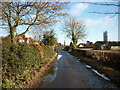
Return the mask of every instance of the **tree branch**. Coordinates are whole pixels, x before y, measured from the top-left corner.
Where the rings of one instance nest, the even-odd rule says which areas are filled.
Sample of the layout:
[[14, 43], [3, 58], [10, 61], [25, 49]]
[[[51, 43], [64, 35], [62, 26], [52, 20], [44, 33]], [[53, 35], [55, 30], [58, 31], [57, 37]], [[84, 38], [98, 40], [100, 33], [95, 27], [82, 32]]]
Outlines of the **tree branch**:
[[34, 25], [34, 24], [36, 21], [38, 17], [39, 9], [36, 13], [36, 17], [33, 22], [33, 23], [30, 24], [26, 30], [26, 31], [18, 35], [19, 36], [23, 35], [28, 32], [31, 26]]

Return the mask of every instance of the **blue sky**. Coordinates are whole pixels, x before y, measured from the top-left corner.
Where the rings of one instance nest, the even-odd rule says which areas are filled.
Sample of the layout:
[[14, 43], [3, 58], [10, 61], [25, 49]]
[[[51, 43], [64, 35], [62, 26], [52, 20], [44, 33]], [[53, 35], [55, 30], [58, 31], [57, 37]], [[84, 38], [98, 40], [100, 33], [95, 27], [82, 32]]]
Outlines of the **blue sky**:
[[[83, 41], [79, 40], [78, 44], [81, 43], [86, 43], [86, 41], [93, 41], [91, 42], [102, 41], [103, 39], [103, 33], [104, 31], [108, 31], [108, 36], [109, 34], [108, 40], [113, 41], [119, 40], [118, 39], [118, 19], [117, 14], [114, 18], [113, 16], [115, 15], [102, 14], [88, 13], [91, 12], [96, 12], [94, 11], [103, 12], [113, 12], [118, 11], [118, 8], [116, 7], [106, 6], [96, 5], [84, 3], [85, 4], [77, 2], [73, 2], [69, 4], [70, 9], [66, 11], [69, 12], [70, 16], [72, 17], [76, 17], [80, 19], [84, 20], [87, 30], [86, 28], [87, 35], [86, 39]], [[59, 29], [60, 25], [59, 25], [57, 26], [56, 26], [58, 34], [57, 33], [58, 40], [59, 42], [64, 43], [64, 39], [65, 41], [68, 46], [71, 41], [65, 37], [65, 34], [61, 32], [61, 29]]]
[[[117, 14], [113, 19], [112, 17], [113, 15], [98, 14], [92, 13], [88, 13], [91, 12], [96, 12], [94, 11], [103, 12], [114, 12], [118, 10], [118, 8], [117, 7], [96, 5], [84, 3], [75, 2], [71, 2], [68, 6], [69, 6], [69, 9], [65, 10], [63, 10], [63, 12], [67, 12], [70, 16], [71, 17], [76, 17], [76, 18], [84, 20], [87, 29], [86, 30], [87, 36], [85, 40], [83, 41], [79, 40], [78, 44], [81, 43], [86, 43], [86, 41], [93, 41], [91, 42], [102, 41], [103, 39], [103, 33], [104, 31], [108, 31], [109, 35], [109, 36], [108, 40], [113, 41], [119, 40], [118, 39], [118, 19]], [[61, 27], [62, 27], [60, 23], [62, 23], [60, 22], [64, 20], [62, 18], [59, 23], [55, 24], [54, 27], [57, 39], [58, 39], [58, 42], [63, 44], [65, 39], [66, 44], [67, 46], [72, 41], [65, 36], [65, 33], [62, 32]], [[3, 35], [1, 36], [6, 36], [7, 34], [6, 32], [0, 29], [0, 36]], [[21, 30], [19, 31], [24, 31], [25, 29], [25, 27], [21, 26], [23, 27], [18, 27], [17, 29]], [[25, 35], [29, 37], [32, 36], [30, 33], [28, 33]]]

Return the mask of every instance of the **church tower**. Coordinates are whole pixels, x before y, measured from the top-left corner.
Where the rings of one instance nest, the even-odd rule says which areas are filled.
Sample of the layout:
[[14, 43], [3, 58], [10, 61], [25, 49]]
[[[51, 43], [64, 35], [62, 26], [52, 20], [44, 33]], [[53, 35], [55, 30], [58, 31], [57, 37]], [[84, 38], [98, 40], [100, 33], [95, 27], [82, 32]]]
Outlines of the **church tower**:
[[64, 47], [66, 44], [64, 39], [64, 41]]
[[106, 31], [104, 32], [103, 33], [103, 41], [108, 41], [108, 32]]

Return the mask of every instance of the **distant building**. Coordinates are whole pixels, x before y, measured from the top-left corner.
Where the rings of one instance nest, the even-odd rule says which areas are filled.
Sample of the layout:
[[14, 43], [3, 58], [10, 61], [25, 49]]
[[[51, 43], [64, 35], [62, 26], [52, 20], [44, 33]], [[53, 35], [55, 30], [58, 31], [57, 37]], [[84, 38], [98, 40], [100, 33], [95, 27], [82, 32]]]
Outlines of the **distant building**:
[[64, 47], [66, 44], [64, 39], [64, 41]]
[[32, 38], [28, 38], [24, 36], [19, 36], [17, 39], [17, 43], [23, 43], [21, 42], [29, 43], [29, 40]]
[[86, 44], [81, 43], [76, 47], [84, 47], [85, 45]]
[[84, 43], [80, 43], [77, 47], [82, 50], [92, 50], [93, 48], [93, 46], [88, 45], [88, 46]]
[[108, 32], [106, 31], [104, 32], [103, 33], [103, 41], [108, 41]]
[[97, 50], [120, 50], [120, 42], [118, 41], [97, 41], [94, 45], [94, 49]]

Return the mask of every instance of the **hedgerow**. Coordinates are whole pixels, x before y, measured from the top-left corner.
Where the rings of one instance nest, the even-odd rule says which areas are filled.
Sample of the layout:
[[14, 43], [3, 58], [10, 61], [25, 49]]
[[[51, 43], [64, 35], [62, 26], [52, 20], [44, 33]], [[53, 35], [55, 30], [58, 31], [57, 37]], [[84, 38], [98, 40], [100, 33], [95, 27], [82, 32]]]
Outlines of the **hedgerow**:
[[36, 46], [32, 46], [28, 44], [24, 43], [20, 44], [15, 44], [8, 42], [10, 43], [6, 42], [3, 42], [2, 47], [3, 45], [2, 50], [2, 69], [3, 67], [2, 72], [3, 70], [2, 77], [2, 87], [5, 88], [14, 88], [19, 87], [24, 84], [25, 84], [27, 80], [31, 78], [31, 74], [30, 72], [34, 69], [38, 69], [36, 68], [41, 67], [46, 64], [49, 60], [48, 58], [51, 58], [54, 54], [54, 50], [46, 46], [43, 46], [44, 58], [41, 58], [41, 56], [39, 52], [38, 53], [38, 48]]

